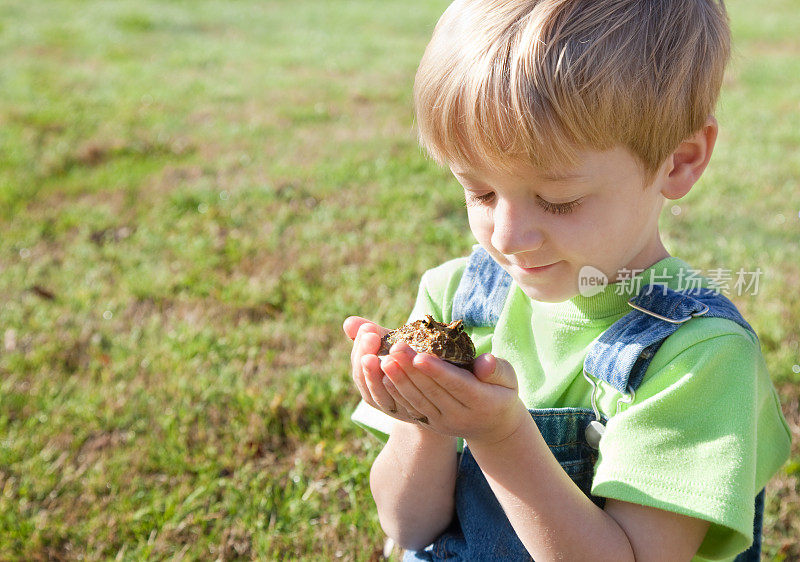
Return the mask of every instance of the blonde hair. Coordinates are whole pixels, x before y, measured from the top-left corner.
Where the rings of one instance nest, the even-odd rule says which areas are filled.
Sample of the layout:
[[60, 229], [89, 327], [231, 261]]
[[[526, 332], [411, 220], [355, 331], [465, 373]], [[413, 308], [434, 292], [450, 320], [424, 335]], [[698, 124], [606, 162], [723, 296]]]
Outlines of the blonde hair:
[[605, 150], [621, 144], [641, 160], [646, 177], [651, 177], [682, 141], [701, 129], [714, 110], [730, 50], [730, 34], [725, 6], [717, 0], [456, 0], [440, 19], [415, 76], [414, 101], [420, 143], [436, 161], [445, 166], [455, 163], [506, 169], [522, 161], [547, 169], [575, 164], [579, 149]]

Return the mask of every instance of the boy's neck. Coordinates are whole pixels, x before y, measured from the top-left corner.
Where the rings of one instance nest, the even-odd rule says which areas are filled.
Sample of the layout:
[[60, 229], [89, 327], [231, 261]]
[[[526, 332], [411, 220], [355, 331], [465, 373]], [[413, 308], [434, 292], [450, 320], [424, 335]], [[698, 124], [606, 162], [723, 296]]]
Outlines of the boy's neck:
[[[626, 267], [629, 270], [644, 270], [652, 266], [662, 260], [671, 257], [671, 256], [664, 246], [658, 231], [656, 231], [654, 239], [651, 243], [647, 245], [646, 249], [634, 258]], [[616, 283], [619, 279], [619, 273], [614, 279], [609, 279], [609, 283]]]

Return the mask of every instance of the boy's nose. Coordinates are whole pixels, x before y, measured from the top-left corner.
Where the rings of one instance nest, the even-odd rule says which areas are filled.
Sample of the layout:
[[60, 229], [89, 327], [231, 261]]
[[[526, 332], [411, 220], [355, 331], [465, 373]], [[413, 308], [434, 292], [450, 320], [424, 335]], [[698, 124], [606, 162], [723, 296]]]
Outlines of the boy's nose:
[[500, 201], [494, 209], [494, 221], [491, 242], [493, 247], [505, 255], [510, 255], [537, 250], [541, 247], [544, 241], [544, 235], [542, 231], [535, 223], [534, 212]]

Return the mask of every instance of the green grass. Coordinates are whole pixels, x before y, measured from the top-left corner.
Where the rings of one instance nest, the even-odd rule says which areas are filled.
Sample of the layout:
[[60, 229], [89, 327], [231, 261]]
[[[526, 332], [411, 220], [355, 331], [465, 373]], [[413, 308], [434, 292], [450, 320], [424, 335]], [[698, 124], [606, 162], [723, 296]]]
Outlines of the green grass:
[[[0, 282], [0, 560], [264, 559], [377, 559], [383, 541], [366, 480], [379, 445], [347, 420], [358, 399], [348, 379], [349, 346], [340, 328], [344, 316], [361, 313], [389, 326], [405, 320], [423, 270], [469, 250], [471, 240], [455, 183], [422, 156], [415, 143], [410, 100], [413, 73], [444, 2], [164, 2], [8, 2], [0, 7]], [[710, 170], [674, 216], [665, 212], [662, 224], [669, 250], [699, 267], [763, 268], [760, 293], [734, 298], [759, 333], [795, 435], [800, 425], [800, 377], [791, 370], [799, 363], [800, 197], [800, 80], [800, 17], [792, 0], [772, 2], [769, 10], [738, 0], [729, 2], [737, 50], [718, 114], [723, 129]], [[795, 539], [800, 533], [800, 451], [795, 447], [792, 460], [770, 485], [765, 544], [769, 559], [800, 557]]]

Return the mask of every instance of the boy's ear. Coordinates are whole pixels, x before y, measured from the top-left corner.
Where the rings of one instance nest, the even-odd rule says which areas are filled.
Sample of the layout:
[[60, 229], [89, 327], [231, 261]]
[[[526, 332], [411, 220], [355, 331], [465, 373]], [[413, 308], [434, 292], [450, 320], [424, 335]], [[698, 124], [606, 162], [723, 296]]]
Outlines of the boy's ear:
[[718, 133], [718, 123], [712, 115], [706, 122], [702, 129], [683, 141], [669, 157], [665, 163], [664, 178], [661, 191], [665, 198], [673, 200], [679, 199], [687, 194], [706, 168], [711, 157]]

